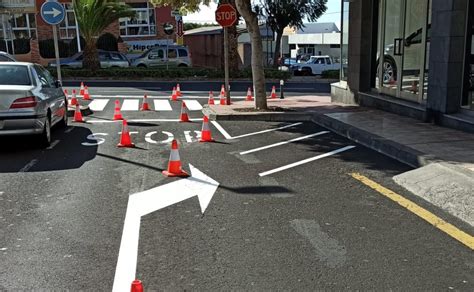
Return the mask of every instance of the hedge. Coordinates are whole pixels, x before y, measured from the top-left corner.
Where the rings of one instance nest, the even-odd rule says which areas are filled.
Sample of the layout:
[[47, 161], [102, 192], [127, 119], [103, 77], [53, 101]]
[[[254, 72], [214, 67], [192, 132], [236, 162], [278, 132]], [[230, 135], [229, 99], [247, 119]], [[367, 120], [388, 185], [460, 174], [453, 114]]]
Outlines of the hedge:
[[321, 77], [325, 79], [339, 79], [340, 77], [340, 70], [327, 70], [322, 72]]
[[[106, 78], [129, 79], [154, 78], [191, 78], [195, 77], [200, 78], [207, 78], [211, 79], [216, 78], [224, 78], [224, 71], [215, 69], [197, 68], [177, 68], [168, 70], [164, 69], [134, 68], [112, 68], [108, 69], [102, 69], [94, 71], [83, 69], [62, 69], [62, 78]], [[281, 71], [274, 69], [266, 69], [265, 72], [266, 78], [275, 79], [289, 79], [291, 75], [289, 72]], [[251, 70], [245, 70], [230, 73], [230, 78], [252, 78]], [[53, 68], [48, 68], [53, 75], [56, 75], [56, 70]]]

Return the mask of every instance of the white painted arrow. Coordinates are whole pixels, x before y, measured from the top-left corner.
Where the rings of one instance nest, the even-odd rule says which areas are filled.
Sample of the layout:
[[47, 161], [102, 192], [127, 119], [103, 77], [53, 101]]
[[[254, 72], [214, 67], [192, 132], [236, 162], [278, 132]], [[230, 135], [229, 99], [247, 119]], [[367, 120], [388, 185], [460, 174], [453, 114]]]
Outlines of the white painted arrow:
[[130, 291], [132, 281], [135, 280], [138, 252], [140, 223], [141, 217], [156, 211], [197, 196], [203, 215], [213, 196], [219, 185], [220, 184], [190, 164], [191, 177], [160, 186], [143, 192], [134, 194], [129, 197], [121, 242], [113, 286], [113, 292], [124, 291]]
[[61, 11], [54, 8], [53, 7], [51, 11], [45, 11], [44, 14], [47, 15], [53, 15], [54, 18], [61, 14], [62, 13]]

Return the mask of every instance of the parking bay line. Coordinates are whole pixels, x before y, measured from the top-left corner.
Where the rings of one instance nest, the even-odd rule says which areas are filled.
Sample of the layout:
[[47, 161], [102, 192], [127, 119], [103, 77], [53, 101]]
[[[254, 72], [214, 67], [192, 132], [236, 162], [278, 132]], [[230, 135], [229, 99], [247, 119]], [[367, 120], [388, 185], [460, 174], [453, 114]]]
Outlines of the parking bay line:
[[352, 173], [351, 176], [360, 182], [376, 191], [382, 195], [398, 204], [416, 215], [450, 236], [468, 247], [472, 250], [474, 250], [474, 236], [470, 235], [447, 222], [413, 202], [373, 181], [363, 175], [356, 173]]
[[241, 138], [256, 135], [270, 132], [288, 128], [296, 126], [303, 124], [302, 122], [295, 123], [288, 125], [276, 128], [250, 133], [232, 137], [217, 121], [212, 121], [211, 123], [218, 129], [225, 138], [229, 140]]
[[304, 164], [317, 160], [334, 155], [340, 153], [350, 150], [356, 147], [357, 146], [347, 146], [330, 152], [313, 157], [296, 162], [287, 165], [271, 170], [265, 172], [259, 173], [259, 176], [262, 177], [270, 175], [279, 172]]
[[300, 137], [299, 137], [289, 140], [261, 147], [245, 151], [239, 153], [240, 155], [244, 155], [252, 153], [271, 148], [287, 144], [298, 141], [325, 134], [330, 133], [329, 131], [322, 131], [317, 133], [316, 133]]

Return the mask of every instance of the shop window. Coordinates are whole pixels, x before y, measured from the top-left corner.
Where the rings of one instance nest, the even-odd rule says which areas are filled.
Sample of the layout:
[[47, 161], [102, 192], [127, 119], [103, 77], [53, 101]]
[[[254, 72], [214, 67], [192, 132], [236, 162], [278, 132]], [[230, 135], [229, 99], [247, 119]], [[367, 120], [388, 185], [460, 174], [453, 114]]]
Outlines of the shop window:
[[72, 4], [64, 4], [65, 10], [66, 11], [65, 18], [60, 24], [59, 26], [60, 38], [63, 39], [72, 39], [76, 37], [76, 21], [74, 12]]
[[15, 39], [23, 39], [36, 38], [36, 23], [34, 14], [14, 14], [11, 20], [11, 26], [13, 34]]
[[153, 6], [147, 2], [143, 3], [131, 3], [129, 4], [136, 13], [135, 17], [129, 18], [120, 18], [119, 22], [120, 28], [120, 35], [124, 37], [151, 36], [156, 35], [156, 29], [155, 12]]

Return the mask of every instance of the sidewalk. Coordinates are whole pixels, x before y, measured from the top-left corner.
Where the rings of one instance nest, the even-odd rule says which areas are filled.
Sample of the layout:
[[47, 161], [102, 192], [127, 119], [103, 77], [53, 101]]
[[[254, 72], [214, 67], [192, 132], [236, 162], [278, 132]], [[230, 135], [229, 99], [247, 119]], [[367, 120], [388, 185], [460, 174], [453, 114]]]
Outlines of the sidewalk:
[[303, 121], [311, 121], [361, 144], [414, 167], [418, 169], [394, 177], [395, 181], [416, 195], [443, 209], [474, 227], [474, 134], [463, 132], [418, 121], [414, 119], [393, 114], [375, 109], [334, 103], [330, 103], [330, 96], [311, 96], [289, 97], [282, 100], [278, 99], [268, 100], [269, 111], [253, 111], [253, 102], [237, 101], [228, 107], [219, 105], [206, 107], [203, 112], [215, 120]]

